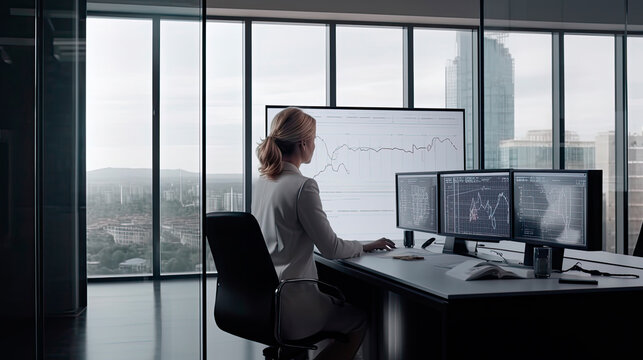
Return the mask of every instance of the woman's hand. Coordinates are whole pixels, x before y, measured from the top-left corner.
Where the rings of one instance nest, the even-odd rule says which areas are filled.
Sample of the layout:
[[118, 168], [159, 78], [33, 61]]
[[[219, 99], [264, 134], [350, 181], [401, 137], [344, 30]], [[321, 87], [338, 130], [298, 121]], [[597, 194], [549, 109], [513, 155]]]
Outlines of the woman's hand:
[[395, 246], [394, 242], [386, 238], [381, 238], [377, 240], [367, 244], [363, 245], [363, 249], [366, 253], [367, 252], [377, 249], [388, 250], [395, 248]]

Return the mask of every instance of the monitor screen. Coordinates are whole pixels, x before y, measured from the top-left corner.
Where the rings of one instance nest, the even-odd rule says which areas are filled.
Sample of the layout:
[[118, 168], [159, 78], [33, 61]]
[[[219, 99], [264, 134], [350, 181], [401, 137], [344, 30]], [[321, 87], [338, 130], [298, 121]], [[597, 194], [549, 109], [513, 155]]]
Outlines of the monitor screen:
[[[343, 239], [368, 240], [384, 237], [400, 240], [401, 234], [395, 223], [395, 174], [401, 172], [420, 172], [454, 170], [463, 170], [465, 165], [464, 110], [458, 109], [411, 109], [320, 107], [299, 107], [316, 119], [316, 147], [310, 163], [301, 165], [300, 170], [303, 175], [315, 179], [319, 185], [322, 204], [333, 230]], [[285, 106], [266, 106], [267, 130], [274, 117]]]
[[438, 233], [438, 212], [437, 173], [404, 173], [400, 174], [396, 174], [397, 222], [397, 227], [407, 230], [413, 230], [432, 233]]
[[569, 247], [575, 247], [584, 248], [587, 244], [587, 233], [588, 179], [587, 172], [523, 172], [515, 171], [514, 176], [514, 236], [516, 240]]
[[509, 171], [499, 171], [497, 172], [483, 172], [449, 173], [440, 174], [440, 217], [442, 226], [440, 232], [446, 235], [452, 235], [456, 237], [478, 239], [507, 239], [511, 237], [511, 179]]

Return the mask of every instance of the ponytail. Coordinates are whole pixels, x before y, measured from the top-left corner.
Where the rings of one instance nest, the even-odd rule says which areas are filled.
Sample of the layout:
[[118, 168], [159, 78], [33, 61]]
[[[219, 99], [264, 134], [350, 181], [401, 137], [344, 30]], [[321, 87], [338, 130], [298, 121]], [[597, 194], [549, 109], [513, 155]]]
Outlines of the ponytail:
[[312, 138], [315, 132], [315, 119], [298, 108], [290, 107], [279, 112], [274, 118], [272, 122], [269, 136], [258, 144], [256, 153], [260, 163], [259, 172], [270, 179], [275, 179], [280, 175], [283, 170], [283, 155], [292, 153], [295, 149], [298, 142]]
[[278, 146], [274, 137], [269, 136], [259, 144], [256, 151], [260, 164], [259, 170], [261, 174], [266, 176], [271, 179], [275, 179], [283, 170], [283, 156], [281, 151]]

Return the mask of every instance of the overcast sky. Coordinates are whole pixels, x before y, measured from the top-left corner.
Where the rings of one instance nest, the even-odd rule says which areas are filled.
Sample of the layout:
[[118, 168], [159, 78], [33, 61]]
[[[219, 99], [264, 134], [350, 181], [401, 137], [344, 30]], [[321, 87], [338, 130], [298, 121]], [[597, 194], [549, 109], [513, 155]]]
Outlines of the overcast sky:
[[[152, 168], [152, 22], [148, 20], [89, 18], [87, 26], [87, 170], [109, 167]], [[269, 104], [324, 105], [326, 100], [325, 59], [326, 28], [322, 25], [300, 25], [254, 24], [253, 30], [253, 139], [256, 143], [264, 133], [264, 105]], [[163, 21], [161, 29], [161, 168], [199, 171], [199, 102], [200, 44], [198, 23]], [[242, 108], [243, 104], [242, 55], [242, 27], [239, 22], [209, 24], [207, 36], [207, 153], [208, 173], [242, 173]], [[398, 28], [364, 28], [344, 26], [337, 29], [337, 105], [374, 106], [402, 106], [402, 30]], [[579, 133], [583, 140], [592, 140], [598, 131], [614, 130], [614, 38], [606, 36], [572, 36], [565, 37], [566, 128]], [[503, 39], [514, 60], [515, 74], [515, 137], [522, 138], [529, 129], [551, 129], [551, 35], [512, 33]], [[457, 55], [456, 30], [422, 30], [416, 30], [415, 43], [416, 107], [445, 107], [445, 70], [447, 63]], [[630, 132], [643, 129], [643, 68], [629, 65], [629, 104]], [[643, 38], [632, 38], [628, 44], [629, 64], [643, 63]]]

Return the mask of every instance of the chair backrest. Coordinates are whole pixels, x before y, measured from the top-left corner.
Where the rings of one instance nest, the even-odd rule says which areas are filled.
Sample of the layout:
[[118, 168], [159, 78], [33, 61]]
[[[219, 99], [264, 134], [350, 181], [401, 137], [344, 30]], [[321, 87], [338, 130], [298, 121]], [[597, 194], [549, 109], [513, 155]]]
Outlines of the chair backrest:
[[206, 234], [218, 273], [214, 317], [219, 328], [231, 334], [268, 345], [275, 345], [274, 330], [274, 294], [279, 281], [258, 224], [253, 215], [241, 212], [220, 212], [206, 214]]

